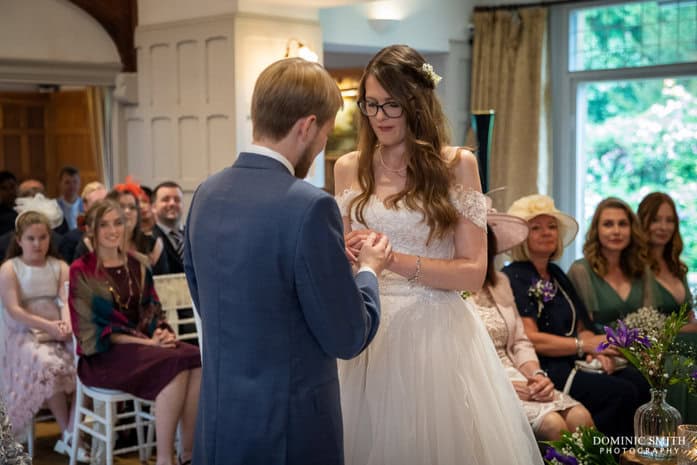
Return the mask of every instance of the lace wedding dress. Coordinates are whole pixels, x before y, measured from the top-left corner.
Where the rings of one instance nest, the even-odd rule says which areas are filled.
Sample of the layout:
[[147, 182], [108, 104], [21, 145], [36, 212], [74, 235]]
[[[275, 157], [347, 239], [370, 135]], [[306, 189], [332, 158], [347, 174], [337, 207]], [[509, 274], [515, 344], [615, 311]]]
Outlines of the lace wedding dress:
[[[339, 362], [346, 465], [525, 465], [542, 464], [542, 460], [529, 424], [485, 328], [472, 305], [462, 300], [457, 292], [411, 284], [403, 277], [385, 270], [380, 278], [381, 317], [380, 326], [374, 340], [362, 354], [352, 360]], [[394, 251], [427, 258], [446, 259], [454, 257], [454, 243], [452, 235], [426, 243], [429, 231], [420, 212], [413, 211], [400, 204], [398, 209], [389, 209], [375, 196], [371, 197], [365, 211], [365, 225], [359, 224], [347, 210], [349, 203], [359, 192], [347, 190], [336, 196], [342, 215], [352, 217], [352, 229], [370, 228], [385, 234], [390, 238]], [[480, 227], [486, 227], [486, 211], [483, 194], [458, 188], [451, 191], [451, 200], [459, 212]]]

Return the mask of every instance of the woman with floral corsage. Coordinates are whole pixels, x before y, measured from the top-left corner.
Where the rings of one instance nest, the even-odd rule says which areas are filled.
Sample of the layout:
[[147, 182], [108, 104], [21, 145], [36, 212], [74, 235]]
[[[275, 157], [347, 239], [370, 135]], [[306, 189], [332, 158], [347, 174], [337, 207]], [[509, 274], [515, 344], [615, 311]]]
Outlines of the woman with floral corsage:
[[531, 465], [543, 463], [531, 429], [489, 337], [472, 304], [460, 298], [459, 291], [475, 291], [482, 287], [486, 266], [486, 203], [481, 190], [476, 159], [470, 151], [447, 145], [447, 123], [435, 90], [438, 77], [420, 54], [406, 45], [396, 45], [384, 48], [371, 59], [360, 82], [358, 100], [361, 114], [359, 150], [342, 156], [335, 165], [335, 192], [344, 223], [347, 256], [353, 261], [371, 231], [388, 236], [393, 247], [393, 258], [380, 277], [381, 325], [371, 344], [357, 358], [339, 363], [346, 465], [461, 465]]
[[[575, 431], [578, 426], [593, 426], [593, 421], [587, 409], [576, 400], [556, 389], [546, 372], [542, 370], [533, 345], [525, 334], [522, 320], [515, 306], [515, 301], [508, 279], [505, 274], [495, 271], [495, 255], [506, 252], [526, 240], [528, 233], [528, 224], [520, 218], [490, 209], [487, 216], [488, 262], [486, 279], [484, 287], [473, 295], [474, 302], [494, 344], [500, 359], [518, 396], [537, 438], [541, 440], [558, 440], [562, 431]], [[542, 289], [549, 296], [550, 289]]]
[[[71, 326], [65, 284], [68, 280], [68, 265], [59, 259], [52, 240], [51, 230], [64, 220], [58, 203], [37, 193], [36, 197], [19, 199], [17, 208], [20, 212], [15, 221], [15, 236], [7, 251], [7, 259], [0, 268], [0, 295], [2, 299], [2, 316], [0, 342], [0, 395], [6, 400], [9, 419], [18, 436], [32, 426], [33, 418], [44, 404], [48, 405], [64, 435], [54, 446], [58, 453], [67, 453], [71, 419], [69, 402], [75, 389], [75, 373]], [[86, 460], [86, 454], [83, 449], [79, 458]]]
[[[589, 410], [598, 429], [608, 435], [631, 435], [633, 430], [633, 417], [635, 409], [648, 399], [648, 387], [640, 374], [631, 368], [615, 371], [614, 350], [597, 353], [597, 347], [605, 338], [592, 332], [592, 323], [585, 307], [565, 273], [553, 261], [562, 255], [564, 247], [573, 242], [579, 226], [572, 217], [556, 209], [552, 198], [542, 195], [531, 195], [515, 201], [507, 212], [528, 222], [530, 231], [526, 242], [513, 248], [511, 255], [514, 261], [502, 270], [509, 279], [526, 334], [533, 343], [541, 364], [558, 389], [567, 392]], [[593, 362], [598, 368], [596, 372], [574, 371], [576, 361]], [[645, 386], [643, 393], [638, 386]]]
[[74, 331], [78, 342], [78, 375], [83, 383], [90, 386], [121, 390], [147, 400], [155, 400], [157, 451], [157, 465], [172, 465], [174, 435], [179, 421], [181, 428], [181, 463], [190, 462], [200, 386], [201, 362], [199, 350], [194, 346], [178, 341], [164, 319], [153, 284], [152, 274], [146, 265], [123, 251], [125, 217], [120, 205], [108, 199], [94, 204], [86, 214], [87, 230], [95, 249], [74, 262], [70, 268], [70, 309]]

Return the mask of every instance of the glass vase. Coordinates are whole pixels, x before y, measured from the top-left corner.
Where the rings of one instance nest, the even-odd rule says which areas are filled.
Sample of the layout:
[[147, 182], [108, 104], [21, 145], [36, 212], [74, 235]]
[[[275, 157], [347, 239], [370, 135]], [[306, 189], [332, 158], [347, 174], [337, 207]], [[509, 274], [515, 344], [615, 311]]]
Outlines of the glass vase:
[[681, 416], [678, 410], [666, 402], [666, 389], [652, 389], [650, 390], [651, 398], [649, 402], [640, 406], [636, 411], [634, 418], [634, 424], [636, 453], [642, 457], [656, 459], [671, 459], [676, 457], [678, 449], [677, 427], [681, 424]]
[[678, 437], [681, 439], [678, 450], [678, 454], [677, 465], [694, 465], [697, 461], [697, 425], [692, 424], [690, 425], [680, 425], [678, 428]]

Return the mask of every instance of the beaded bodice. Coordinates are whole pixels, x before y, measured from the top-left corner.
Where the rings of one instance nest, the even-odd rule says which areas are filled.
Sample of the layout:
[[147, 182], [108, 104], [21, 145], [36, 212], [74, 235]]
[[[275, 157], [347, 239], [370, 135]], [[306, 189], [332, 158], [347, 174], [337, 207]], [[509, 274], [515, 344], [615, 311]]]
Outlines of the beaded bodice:
[[[350, 217], [352, 230], [368, 228], [384, 234], [390, 239], [394, 251], [411, 255], [417, 255], [428, 258], [445, 259], [454, 258], [454, 240], [452, 231], [439, 238], [434, 237], [427, 243], [430, 230], [428, 224], [424, 221], [422, 212], [408, 209], [401, 200], [395, 208], [388, 208], [381, 199], [374, 195], [371, 196], [364, 212], [365, 224], [360, 224], [356, 218], [355, 211], [348, 211], [351, 201], [360, 194], [357, 190], [347, 189], [335, 197], [343, 216]], [[456, 186], [451, 190], [450, 199], [459, 214], [468, 219], [481, 228], [486, 228], [486, 203], [483, 195], [479, 192]], [[408, 286], [405, 278], [385, 270], [381, 278], [381, 292], [387, 292], [392, 285], [397, 285], [403, 292], [408, 292]]]

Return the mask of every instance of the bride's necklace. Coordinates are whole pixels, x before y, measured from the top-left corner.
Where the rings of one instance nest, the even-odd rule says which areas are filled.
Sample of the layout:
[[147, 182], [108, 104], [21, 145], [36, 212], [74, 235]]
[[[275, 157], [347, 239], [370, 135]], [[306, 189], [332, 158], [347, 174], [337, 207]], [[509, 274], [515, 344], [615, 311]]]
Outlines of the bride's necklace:
[[406, 176], [407, 165], [404, 166], [400, 168], [396, 169], [388, 167], [384, 161], [382, 155], [382, 150], [378, 147], [377, 153], [379, 161], [382, 166], [386, 171], [397, 174], [401, 176]]

